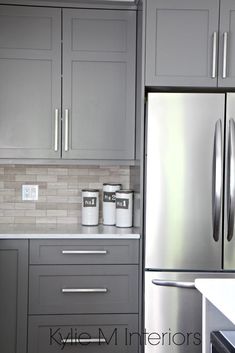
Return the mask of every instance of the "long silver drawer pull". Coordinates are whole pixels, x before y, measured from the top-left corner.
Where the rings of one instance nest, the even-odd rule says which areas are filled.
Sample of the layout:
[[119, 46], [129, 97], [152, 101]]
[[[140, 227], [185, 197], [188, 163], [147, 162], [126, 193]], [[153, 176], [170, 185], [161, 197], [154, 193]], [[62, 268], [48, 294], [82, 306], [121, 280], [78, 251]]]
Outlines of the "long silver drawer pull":
[[161, 280], [155, 279], [157, 280], [152, 280], [152, 283], [155, 285], [159, 286], [174, 287], [181, 288], [194, 289], [196, 288], [194, 282], [189, 282], [175, 281]]
[[64, 145], [64, 150], [67, 152], [69, 149], [69, 110], [67, 109], [65, 109], [65, 121], [64, 128], [65, 132], [64, 130], [65, 135], [63, 136], [65, 136]]
[[59, 109], [55, 109], [55, 120], [54, 125], [55, 123], [55, 129], [54, 144], [54, 151], [57, 152], [58, 150], [58, 142], [59, 126]]
[[77, 254], [95, 254], [93, 255], [100, 254], [107, 254], [107, 250], [62, 250], [62, 254], [66, 254], [70, 255]]
[[229, 128], [228, 149], [228, 172], [227, 193], [227, 207], [228, 217], [227, 221], [228, 223], [227, 240], [230, 241], [232, 240], [234, 232], [235, 210], [235, 123], [233, 119], [229, 119]]
[[223, 66], [222, 77], [223, 79], [227, 77], [227, 57], [228, 41], [228, 32], [224, 32], [223, 35]]
[[75, 338], [77, 339], [63, 339], [62, 338], [61, 343], [67, 344], [86, 343], [106, 343], [106, 340], [103, 338], [83, 338], [85, 339], [79, 338], [81, 339]]
[[106, 288], [63, 288], [62, 291], [64, 293], [105, 293], [109, 290]]
[[213, 49], [212, 50], [212, 78], [215, 78], [216, 76], [217, 57], [217, 32], [213, 32], [212, 43], [213, 41], [212, 46]]

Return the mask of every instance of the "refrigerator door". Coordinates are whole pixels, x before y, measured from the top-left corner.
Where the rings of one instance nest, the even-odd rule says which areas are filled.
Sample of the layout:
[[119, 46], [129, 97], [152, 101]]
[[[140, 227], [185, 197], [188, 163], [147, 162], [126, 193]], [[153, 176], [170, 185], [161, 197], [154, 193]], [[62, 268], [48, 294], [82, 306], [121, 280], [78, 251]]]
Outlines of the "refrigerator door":
[[228, 93], [227, 96], [226, 126], [226, 147], [225, 178], [226, 182], [225, 187], [225, 207], [224, 230], [224, 268], [230, 270], [235, 270], [235, 236], [234, 232], [235, 214], [235, 93]]
[[197, 290], [193, 288], [195, 278], [228, 277], [235, 277], [235, 273], [205, 273], [165, 272], [145, 271], [145, 335], [142, 343], [145, 348], [145, 353], [201, 353], [202, 349], [201, 343], [202, 341], [202, 296]]
[[211, 270], [221, 269], [222, 263], [221, 231], [222, 227], [223, 160], [224, 114], [225, 94], [197, 93], [150, 93], [148, 96], [146, 150], [146, 206], [145, 221], [146, 251], [146, 268], [159, 269], [178, 269]]

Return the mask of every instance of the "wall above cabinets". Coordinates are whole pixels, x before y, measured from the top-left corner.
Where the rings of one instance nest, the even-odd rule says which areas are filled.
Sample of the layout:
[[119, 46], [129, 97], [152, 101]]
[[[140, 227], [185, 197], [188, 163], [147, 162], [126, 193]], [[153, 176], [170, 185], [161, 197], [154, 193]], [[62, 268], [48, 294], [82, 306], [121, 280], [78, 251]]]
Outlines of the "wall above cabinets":
[[0, 73], [1, 77], [0, 88], [0, 159], [87, 160], [135, 160], [135, 82], [136, 12], [132, 10], [122, 11], [117, 10], [71, 9], [14, 6], [0, 5]]

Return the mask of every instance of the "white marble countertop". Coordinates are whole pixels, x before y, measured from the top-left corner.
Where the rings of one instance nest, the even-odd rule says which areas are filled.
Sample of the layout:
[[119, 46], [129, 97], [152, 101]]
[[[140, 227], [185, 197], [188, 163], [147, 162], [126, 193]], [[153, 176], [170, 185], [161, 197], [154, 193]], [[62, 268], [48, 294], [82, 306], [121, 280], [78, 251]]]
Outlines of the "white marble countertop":
[[114, 226], [106, 226], [102, 225], [96, 226], [68, 225], [57, 225], [51, 224], [35, 225], [13, 224], [2, 224], [0, 227], [0, 239], [34, 239], [38, 238], [57, 239], [61, 238], [72, 239], [139, 239], [140, 235], [139, 228], [118, 228]]
[[221, 278], [217, 279], [213, 278], [204, 278], [202, 279], [196, 279], [195, 284], [196, 288], [202, 293], [204, 297], [208, 300], [220, 311], [235, 325], [235, 278]]

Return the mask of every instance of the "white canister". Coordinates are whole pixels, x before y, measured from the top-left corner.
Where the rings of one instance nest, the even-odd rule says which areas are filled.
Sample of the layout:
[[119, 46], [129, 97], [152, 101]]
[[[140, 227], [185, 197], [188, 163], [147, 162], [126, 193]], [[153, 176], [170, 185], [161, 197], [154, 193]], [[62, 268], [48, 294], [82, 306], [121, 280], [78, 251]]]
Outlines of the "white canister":
[[115, 204], [116, 196], [115, 192], [121, 189], [121, 184], [115, 183], [104, 183], [103, 186], [103, 224], [106, 225], [115, 225], [116, 223]]
[[82, 225], [91, 226], [97, 226], [99, 222], [99, 190], [97, 189], [83, 189], [82, 192]]
[[133, 191], [129, 190], [121, 190], [116, 192], [116, 226], [119, 227], [132, 227], [133, 207]]

